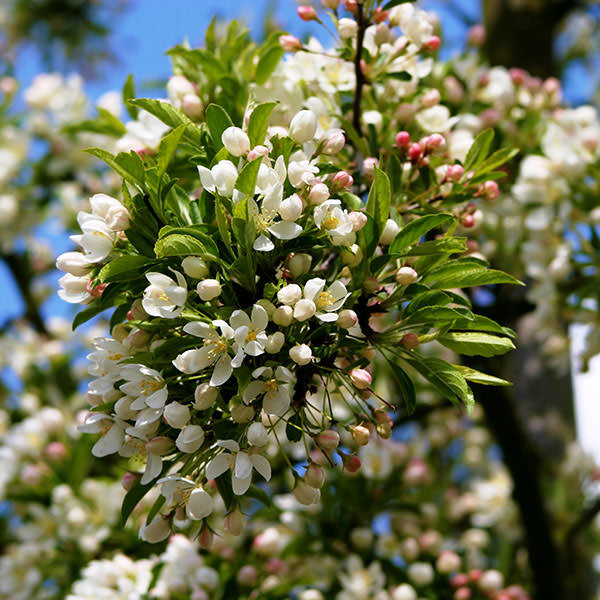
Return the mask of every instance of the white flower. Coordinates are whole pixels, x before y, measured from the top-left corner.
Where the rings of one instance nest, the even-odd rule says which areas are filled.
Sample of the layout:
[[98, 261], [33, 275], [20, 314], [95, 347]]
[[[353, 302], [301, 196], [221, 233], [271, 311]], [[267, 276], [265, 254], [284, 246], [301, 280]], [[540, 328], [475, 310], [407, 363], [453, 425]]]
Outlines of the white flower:
[[158, 371], [139, 364], [122, 365], [120, 373], [121, 378], [127, 381], [118, 388], [124, 393], [137, 399], [131, 405], [132, 410], [141, 410], [147, 407], [154, 409], [163, 409], [168, 396], [168, 391], [166, 383]]
[[254, 422], [248, 427], [247, 434], [248, 443], [253, 446], [262, 447], [266, 445], [268, 440], [268, 433], [266, 429], [262, 423], [258, 422]]
[[[153, 519], [151, 523], [146, 523], [140, 528], [139, 535], [140, 539], [150, 543], [157, 543], [167, 538], [171, 533], [170, 521], [159, 514]], [[148, 580], [139, 592], [146, 590], [151, 580], [150, 566], [148, 569]], [[70, 598], [67, 600], [81, 600], [78, 598]], [[97, 586], [94, 587], [96, 594], [97, 592]], [[77, 591], [76, 586], [73, 590]]]
[[433, 35], [433, 27], [429, 20], [426, 12], [416, 9], [411, 3], [407, 2], [391, 8], [389, 16], [390, 24], [400, 26], [403, 32], [410, 41], [420, 47]]
[[147, 150], [154, 151], [158, 150], [162, 136], [171, 128], [151, 114], [141, 109], [138, 114], [137, 120], [127, 122], [125, 125], [127, 132], [124, 136], [117, 141], [116, 146], [118, 151], [128, 152], [132, 150], [138, 152]]
[[182, 260], [181, 266], [185, 274], [190, 277], [196, 279], [202, 279], [206, 277], [209, 273], [209, 269], [205, 262], [202, 258], [194, 256], [188, 256]]
[[[336, 312], [342, 306], [349, 295], [345, 286], [340, 280], [336, 281], [325, 290], [326, 281], [319, 278], [314, 278], [307, 281], [304, 287], [304, 299], [314, 305], [315, 309], [314, 315], [320, 320], [324, 322], [333, 322], [337, 320], [337, 316]], [[296, 307], [303, 301], [301, 300], [294, 308], [294, 317], [296, 317]]]
[[152, 316], [159, 316], [165, 318], [175, 318], [180, 315], [187, 298], [187, 284], [183, 275], [177, 271], [173, 271], [176, 277], [177, 281], [162, 273], [152, 272], [145, 274], [151, 285], [144, 290], [142, 305], [145, 311]]
[[179, 402], [172, 402], [165, 406], [163, 416], [166, 422], [172, 427], [178, 429], [183, 429], [188, 423], [190, 419], [190, 412], [188, 406], [180, 404]]
[[278, 301], [285, 305], [292, 306], [296, 304], [302, 297], [302, 290], [300, 286], [296, 284], [290, 284], [281, 288], [277, 293], [277, 297]]
[[130, 216], [129, 212], [123, 204], [118, 200], [103, 193], [99, 193], [90, 198], [90, 203], [92, 210], [92, 214], [102, 219], [112, 231], [121, 231], [128, 228]]
[[314, 182], [316, 174], [319, 173], [319, 168], [308, 160], [302, 152], [298, 152], [291, 156], [288, 165], [288, 178], [293, 187], [300, 188], [306, 185], [312, 185]]
[[180, 108], [184, 97], [189, 94], [195, 94], [196, 90], [192, 82], [185, 77], [180, 75], [176, 75], [170, 77], [167, 83], [166, 88], [169, 99], [177, 108]]
[[276, 221], [277, 217], [281, 215], [283, 187], [281, 183], [277, 183], [267, 191], [261, 203], [260, 208], [256, 202], [252, 199], [248, 199], [248, 207], [249, 213], [253, 218], [256, 229], [259, 235], [254, 242], [253, 248], [258, 251], [267, 252], [272, 250], [276, 247], [273, 243], [266, 234], [272, 234], [275, 238], [286, 240], [293, 239], [299, 236], [303, 230], [301, 226], [293, 222], [286, 220]]
[[353, 232], [353, 223], [347, 211], [341, 208], [341, 201], [336, 199], [330, 199], [315, 207], [313, 215], [315, 224], [318, 228], [327, 232], [332, 238], [332, 242], [336, 245], [351, 245], [354, 240], [348, 244], [344, 243]]
[[235, 185], [238, 175], [237, 169], [231, 161], [227, 160], [221, 160], [209, 170], [205, 167], [199, 165], [198, 169], [202, 185], [206, 190], [213, 194], [216, 192], [221, 196], [228, 198], [232, 197]]
[[302, 110], [295, 115], [292, 120], [289, 127], [289, 136], [295, 141], [300, 144], [310, 141], [314, 138], [318, 124], [316, 114], [310, 110]]
[[347, 39], [355, 37], [358, 29], [358, 25], [354, 19], [346, 18], [341, 18], [338, 22], [337, 28], [341, 39]]
[[103, 220], [96, 216], [81, 212], [78, 215], [78, 221], [82, 230], [82, 235], [73, 235], [69, 238], [83, 249], [85, 258], [91, 263], [97, 263], [102, 261], [107, 258], [112, 251], [116, 240], [116, 235]]
[[208, 464], [206, 468], [206, 477], [210, 480], [218, 477], [229, 469], [232, 469], [232, 486], [234, 494], [239, 495], [243, 495], [248, 489], [251, 483], [253, 467], [268, 482], [271, 477], [271, 468], [270, 464], [266, 458], [258, 454], [249, 454], [240, 450], [239, 444], [233, 440], [224, 440], [216, 443], [214, 446], [224, 448], [229, 451], [218, 454]]
[[229, 153], [236, 157], [246, 156], [250, 150], [250, 141], [248, 136], [241, 128], [232, 126], [223, 131], [221, 138], [223, 144]]
[[81, 277], [85, 276], [92, 266], [92, 265], [81, 252], [69, 251], [71, 252], [66, 252], [58, 256], [56, 262], [56, 268], [77, 277]]
[[[242, 363], [244, 355], [243, 349], [234, 343], [234, 330], [223, 320], [213, 320], [212, 326], [206, 323], [196, 322], [187, 323], [184, 327], [185, 332], [204, 339], [204, 344], [202, 348], [189, 350], [181, 354], [173, 362], [174, 366], [185, 373], [193, 373], [214, 365], [214, 369], [210, 381], [210, 386], [217, 387], [225, 383], [230, 377], [234, 368], [238, 368]], [[235, 352], [234, 358], [230, 354], [230, 349]], [[217, 327], [221, 330], [221, 335], [216, 331]]]
[[101, 457], [118, 452], [121, 448], [123, 444], [126, 424], [120, 420], [103, 413], [92, 413], [86, 419], [83, 425], [79, 425], [79, 430], [88, 433], [97, 433], [102, 434], [100, 438], [95, 444], [92, 449], [92, 454], [97, 457]]
[[243, 400], [245, 404], [251, 404], [258, 396], [263, 396], [262, 403], [263, 410], [268, 414], [279, 416], [283, 415], [288, 409], [290, 405], [292, 393], [292, 386], [295, 379], [291, 371], [282, 366], [277, 366], [274, 372], [271, 367], [259, 367], [252, 372], [252, 376], [258, 380], [250, 382], [244, 391], [243, 396]]
[[127, 458], [134, 457], [146, 457], [146, 463], [144, 472], [140, 482], [143, 485], [148, 484], [161, 474], [163, 466], [162, 458], [159, 453], [153, 453], [148, 451], [146, 446], [147, 438], [140, 439], [139, 437], [129, 435], [126, 436], [123, 444], [119, 451], [120, 455]]
[[243, 310], [235, 310], [230, 317], [230, 324], [235, 330], [234, 337], [238, 345], [244, 352], [250, 356], [257, 356], [264, 353], [267, 340], [267, 335], [265, 332], [268, 322], [268, 316], [266, 311], [262, 306], [255, 304], [252, 309], [250, 318]]
[[421, 128], [427, 132], [443, 132], [448, 130], [451, 124], [449, 109], [443, 105], [439, 104], [429, 108], [423, 109], [416, 114], [415, 119]]
[[203, 429], [197, 425], [191, 424], [182, 428], [176, 440], [176, 446], [181, 452], [188, 453], [194, 453], [202, 446], [205, 437]]
[[178, 506], [185, 506], [187, 516], [194, 520], [199, 520], [204, 518], [211, 514], [213, 510], [213, 499], [204, 489], [195, 482], [189, 479], [175, 475], [171, 475], [162, 479], [158, 480], [157, 484], [162, 484], [161, 493], [165, 498], [168, 506], [172, 508]]
[[69, 303], [84, 303], [91, 299], [91, 296], [88, 291], [89, 277], [77, 277], [69, 273], [67, 273], [57, 281], [62, 288], [57, 292], [61, 299]]

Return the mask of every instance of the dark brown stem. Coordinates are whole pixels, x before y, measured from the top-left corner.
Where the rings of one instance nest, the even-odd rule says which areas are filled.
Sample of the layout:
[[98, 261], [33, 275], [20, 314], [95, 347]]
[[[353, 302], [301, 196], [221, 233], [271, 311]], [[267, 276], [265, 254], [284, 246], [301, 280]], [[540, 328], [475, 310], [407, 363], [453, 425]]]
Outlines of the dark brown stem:
[[568, 552], [568, 546], [572, 545], [576, 537], [586, 529], [600, 512], [600, 497], [595, 502], [582, 512], [569, 529], [565, 537], [566, 544]]
[[354, 61], [356, 85], [353, 106], [353, 126], [359, 135], [362, 135], [360, 119], [361, 115], [361, 106], [362, 92], [365, 79], [361, 65], [364, 37], [366, 26], [364, 16], [364, 8], [362, 2], [357, 2], [357, 8], [356, 19], [358, 27], [357, 33], [356, 52]]

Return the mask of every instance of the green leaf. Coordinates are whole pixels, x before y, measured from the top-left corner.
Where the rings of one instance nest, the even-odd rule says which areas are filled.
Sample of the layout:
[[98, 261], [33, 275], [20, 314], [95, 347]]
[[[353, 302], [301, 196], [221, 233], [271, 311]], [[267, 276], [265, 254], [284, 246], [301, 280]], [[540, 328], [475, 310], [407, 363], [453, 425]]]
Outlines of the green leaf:
[[158, 240], [155, 245], [154, 250], [157, 258], [162, 258], [168, 256], [183, 256], [198, 255], [203, 256], [209, 253], [205, 245], [198, 239], [189, 235], [173, 234]]
[[397, 384], [402, 394], [404, 401], [407, 413], [412, 414], [416, 407], [416, 395], [414, 385], [411, 379], [405, 371], [391, 360], [385, 357], [392, 371], [392, 375], [394, 380]]
[[401, 71], [399, 72], [393, 72], [385, 73], [384, 77], [386, 78], [390, 78], [395, 79], [401, 81], [409, 81], [412, 79], [412, 75], [409, 72], [405, 71]]
[[509, 351], [515, 349], [513, 342], [508, 338], [481, 332], [458, 332], [454, 331], [445, 334], [436, 338], [441, 344], [458, 353], [468, 356], [477, 356], [490, 357], [504, 354]]
[[459, 309], [442, 306], [427, 306], [417, 309], [401, 322], [406, 326], [423, 324], [434, 327], [441, 323], [445, 323], [459, 319], [467, 320], [471, 313], [465, 309]]
[[438, 214], [434, 215], [427, 215], [416, 219], [408, 223], [397, 235], [388, 249], [389, 254], [401, 254], [404, 250], [417, 242], [427, 233], [433, 229], [439, 227], [452, 223], [455, 219], [449, 214]]
[[462, 365], [454, 365], [455, 368], [458, 369], [466, 380], [475, 383], [483, 385], [512, 386], [512, 383], [503, 379], [479, 371]]
[[269, 102], [260, 104], [254, 108], [249, 118], [247, 131], [250, 141], [252, 147], [263, 143], [267, 132], [270, 117], [273, 110], [277, 104], [276, 102]]
[[93, 305], [83, 310], [76, 314], [73, 320], [72, 326], [72, 330], [75, 331], [79, 326], [93, 318], [95, 316], [104, 311], [108, 307], [101, 305]]
[[376, 167], [374, 168], [374, 180], [369, 193], [366, 206], [366, 212], [373, 217], [381, 234], [390, 215], [391, 197], [391, 189], [389, 179], [383, 171]]
[[515, 148], [501, 148], [495, 152], [480, 164], [477, 169], [477, 176], [490, 172], [499, 167], [503, 166], [517, 154], [518, 154], [519, 150]]
[[447, 289], [486, 285], [491, 284], [501, 284], [505, 283], [523, 285], [523, 284], [513, 277], [501, 271], [488, 268], [473, 262], [464, 262], [456, 260], [439, 267], [427, 274], [424, 280], [433, 289]]
[[155, 116], [161, 121], [170, 127], [175, 128], [183, 124], [189, 125], [185, 131], [183, 138], [187, 141], [195, 146], [202, 147], [203, 143], [202, 129], [181, 111], [176, 108], [168, 102], [154, 99], [143, 98], [129, 100], [129, 104], [140, 108]]
[[284, 54], [284, 52], [282, 48], [278, 46], [274, 46], [269, 50], [259, 59], [256, 70], [255, 80], [258, 85], [264, 85], [268, 80], [279, 63]]
[[217, 195], [215, 199], [216, 204], [215, 205], [216, 217], [218, 229], [222, 239], [233, 258], [232, 243], [229, 222], [228, 222], [221, 198]]
[[302, 423], [301, 418], [299, 413], [295, 413], [288, 421], [286, 428], [286, 436], [290, 442], [299, 442], [302, 438]]
[[236, 181], [235, 188], [244, 193], [253, 196], [255, 192], [255, 187], [259, 169], [262, 162], [262, 157], [259, 157], [244, 165]]
[[124, 498], [121, 509], [120, 527], [124, 527], [130, 515], [141, 500], [154, 486], [154, 481], [147, 484], [143, 485], [138, 480], [134, 485], [127, 493]]
[[222, 138], [222, 133], [228, 128], [234, 125], [229, 115], [225, 109], [219, 105], [213, 103], [206, 108], [205, 115], [207, 125], [216, 150], [223, 148]]
[[226, 508], [228, 510], [232, 507], [234, 500], [234, 496], [232, 488], [231, 475], [231, 471], [228, 469], [227, 471], [215, 479], [216, 486], [218, 491], [222, 498]]
[[457, 368], [441, 359], [434, 357], [427, 358], [415, 355], [414, 357], [404, 359], [436, 388], [442, 395], [460, 407], [460, 402], [464, 403], [469, 413], [471, 412], [474, 405], [474, 400], [473, 395], [467, 384], [465, 379], [462, 374]]
[[182, 57], [194, 64], [198, 69], [204, 73], [209, 80], [218, 80], [226, 71], [225, 66], [210, 50], [198, 48], [194, 49], [189, 49], [182, 46], [176, 46], [165, 53], [171, 56], [177, 56]]
[[149, 512], [146, 518], [146, 523], [148, 524], [152, 522], [154, 518], [158, 513], [160, 509], [164, 504], [167, 499], [161, 495], [157, 499], [154, 503]]
[[131, 118], [135, 120], [138, 116], [138, 109], [134, 106], [129, 103], [129, 99], [135, 98], [135, 90], [133, 74], [129, 74], [123, 86], [122, 91], [122, 99], [128, 113]]
[[401, 256], [420, 256], [440, 254], [453, 254], [467, 252], [467, 238], [461, 237], [444, 237], [444, 238], [426, 241], [420, 244], [414, 246], [401, 254]]
[[86, 152], [102, 160], [124, 179], [137, 186], [143, 188], [144, 184], [144, 167], [141, 158], [134, 152], [128, 154], [121, 152], [116, 156], [100, 148], [87, 148]]
[[469, 320], [461, 319], [456, 320], [453, 325], [453, 329], [458, 330], [471, 330], [487, 332], [497, 333], [510, 338], [516, 338], [516, 333], [511, 329], [500, 325], [491, 319], [481, 315], [473, 315], [472, 319]]
[[126, 256], [121, 256], [114, 259], [104, 265], [98, 274], [98, 279], [103, 283], [118, 281], [124, 281], [136, 278], [141, 275], [140, 270], [152, 262], [146, 256], [131, 255]]
[[494, 137], [494, 129], [488, 128], [477, 135], [467, 154], [464, 165], [465, 172], [473, 169], [487, 157]]
[[265, 506], [271, 508], [275, 507], [275, 506], [271, 497], [266, 491], [255, 485], [251, 485], [245, 495], [254, 499], [260, 502]]
[[157, 155], [158, 177], [162, 176], [166, 171], [168, 166], [176, 151], [180, 141], [188, 125], [184, 123], [178, 126], [163, 137], [160, 143], [158, 157]]
[[192, 237], [198, 240], [205, 247], [205, 253], [211, 255], [215, 258], [219, 259], [219, 250], [217, 245], [211, 236], [208, 235], [197, 226], [179, 227], [165, 226], [160, 230], [159, 235], [160, 239], [166, 238], [170, 236], [178, 234]]

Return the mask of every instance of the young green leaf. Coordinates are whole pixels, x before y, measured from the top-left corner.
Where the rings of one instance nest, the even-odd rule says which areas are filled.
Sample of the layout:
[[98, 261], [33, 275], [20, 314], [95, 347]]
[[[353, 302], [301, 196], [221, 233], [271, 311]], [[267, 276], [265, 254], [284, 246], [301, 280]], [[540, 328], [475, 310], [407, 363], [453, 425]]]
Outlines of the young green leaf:
[[267, 81], [279, 63], [284, 54], [283, 49], [278, 46], [275, 46], [270, 49], [259, 59], [256, 70], [255, 82], [259, 85], [264, 85]]
[[417, 242], [427, 233], [435, 228], [447, 225], [455, 221], [451, 214], [437, 214], [435, 215], [427, 215], [416, 219], [408, 223], [396, 236], [389, 248], [389, 254], [401, 254], [404, 250]]
[[515, 348], [513, 342], [508, 338], [480, 332], [459, 332], [453, 331], [438, 337], [437, 341], [455, 352], [468, 356], [478, 356], [489, 357], [503, 354]]
[[247, 195], [254, 195], [257, 176], [262, 161], [262, 157], [259, 157], [244, 165], [236, 181], [235, 188]]
[[229, 115], [224, 108], [217, 104], [210, 104], [206, 109], [205, 114], [206, 122], [214, 145], [217, 150], [223, 148], [222, 138], [222, 133], [229, 127], [233, 126], [233, 123]]
[[374, 168], [374, 180], [367, 199], [366, 212], [373, 217], [381, 234], [390, 215], [391, 197], [391, 189], [389, 179], [383, 171], [376, 167]]
[[266, 135], [269, 121], [272, 112], [277, 103], [275, 102], [266, 102], [255, 107], [249, 118], [247, 131], [250, 141], [252, 147], [263, 143]]
[[494, 136], [494, 130], [490, 128], [478, 134], [470, 148], [467, 154], [464, 165], [465, 171], [470, 171], [479, 165], [488, 155]]
[[466, 380], [482, 385], [486, 385], [509, 386], [514, 385], [510, 382], [505, 380], [462, 365], [452, 365], [457, 369], [458, 369]]

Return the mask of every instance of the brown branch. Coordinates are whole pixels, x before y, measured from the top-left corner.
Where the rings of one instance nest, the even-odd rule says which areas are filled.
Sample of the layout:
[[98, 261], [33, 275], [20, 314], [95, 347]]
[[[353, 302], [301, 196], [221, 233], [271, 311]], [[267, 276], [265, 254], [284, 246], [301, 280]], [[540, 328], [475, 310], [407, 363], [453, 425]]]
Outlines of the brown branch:
[[600, 498], [597, 498], [594, 503], [584, 510], [570, 527], [565, 536], [565, 541], [568, 546], [572, 545], [576, 537], [586, 529], [600, 512]]
[[361, 64], [363, 47], [366, 25], [364, 17], [364, 10], [363, 1], [358, 1], [357, 6], [356, 20], [358, 27], [357, 33], [356, 52], [354, 61], [356, 84], [353, 106], [353, 125], [358, 134], [362, 135], [360, 119], [361, 115], [361, 106], [362, 92], [365, 79]]

